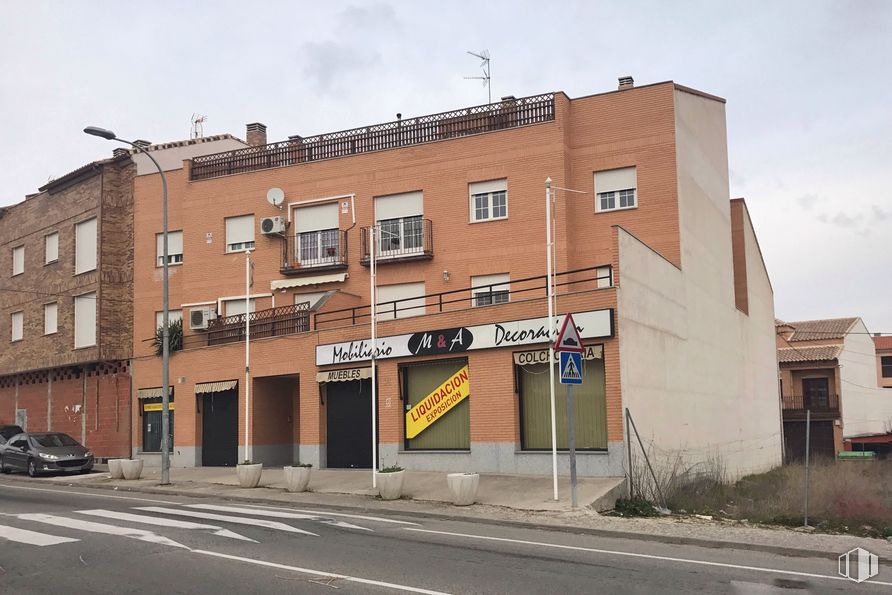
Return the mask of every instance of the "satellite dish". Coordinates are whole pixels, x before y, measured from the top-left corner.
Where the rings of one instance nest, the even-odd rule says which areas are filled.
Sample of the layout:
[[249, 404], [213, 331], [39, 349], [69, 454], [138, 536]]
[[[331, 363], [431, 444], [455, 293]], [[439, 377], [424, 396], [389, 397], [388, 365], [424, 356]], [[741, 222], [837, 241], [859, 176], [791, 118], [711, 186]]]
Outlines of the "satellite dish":
[[267, 199], [270, 204], [277, 207], [281, 205], [284, 201], [285, 195], [284, 191], [281, 188], [276, 187], [270, 188], [267, 193]]

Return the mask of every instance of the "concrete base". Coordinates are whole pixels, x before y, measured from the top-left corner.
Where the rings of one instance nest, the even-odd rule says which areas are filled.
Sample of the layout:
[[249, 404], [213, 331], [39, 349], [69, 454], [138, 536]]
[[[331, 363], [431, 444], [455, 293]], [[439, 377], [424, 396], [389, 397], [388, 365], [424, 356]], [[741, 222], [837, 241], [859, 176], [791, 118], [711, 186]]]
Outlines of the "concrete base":
[[289, 492], [305, 492], [308, 486], [311, 477], [312, 467], [307, 467], [285, 466], [283, 469], [286, 487]]
[[401, 498], [403, 485], [406, 471], [397, 471], [399, 472], [380, 473], [376, 473], [376, 481], [380, 497], [384, 500], [395, 500]]
[[110, 479], [123, 479], [122, 459], [108, 459], [108, 465], [109, 469]]
[[457, 473], [447, 474], [447, 484], [452, 497], [453, 504], [460, 506], [466, 506], [475, 503], [480, 476], [477, 474]]
[[302, 463], [307, 463], [312, 464], [315, 468], [320, 469], [325, 467], [325, 445], [315, 444], [310, 444], [306, 445], [302, 444], [297, 446], [298, 454], [297, 460], [298, 460]]
[[236, 466], [237, 476], [240, 487], [245, 488], [254, 488], [259, 485], [263, 468], [263, 464], [254, 464], [246, 465], [240, 464]]
[[142, 471], [144, 462], [140, 459], [127, 459], [127, 460], [120, 460], [123, 479], [128, 480], [136, 480], [140, 478]]

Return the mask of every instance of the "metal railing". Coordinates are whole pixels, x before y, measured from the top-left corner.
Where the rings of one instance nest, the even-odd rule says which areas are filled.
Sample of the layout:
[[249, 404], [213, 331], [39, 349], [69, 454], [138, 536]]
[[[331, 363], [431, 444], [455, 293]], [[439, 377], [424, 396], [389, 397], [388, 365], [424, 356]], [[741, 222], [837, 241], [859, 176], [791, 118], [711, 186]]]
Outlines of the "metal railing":
[[[310, 310], [307, 303], [303, 303], [262, 310], [250, 313], [250, 334], [252, 339], [293, 334], [310, 331]], [[186, 339], [184, 348], [216, 345], [244, 341], [245, 337], [245, 314], [218, 318], [209, 322], [208, 328], [205, 333], [189, 335]]]
[[555, 120], [555, 97], [550, 93], [445, 112], [308, 137], [292, 136], [286, 141], [196, 157], [191, 160], [190, 180], [195, 181], [272, 168], [385, 150], [551, 121]]
[[[405, 218], [392, 219], [378, 222], [379, 232], [376, 247], [376, 264], [384, 264], [391, 261], [429, 258], [433, 257], [432, 224], [431, 220], [418, 217], [403, 217]], [[369, 248], [369, 239], [370, 228], [364, 226], [361, 230], [361, 264], [368, 265], [370, 261]]]
[[[433, 293], [427, 295], [380, 303], [377, 310], [379, 316], [398, 318], [406, 316], [423, 315], [430, 312], [441, 312], [461, 310], [474, 307], [493, 307], [491, 306], [478, 306], [478, 297], [482, 296], [508, 293], [508, 303], [521, 299], [540, 298], [547, 297], [547, 276], [543, 275], [487, 285]], [[554, 284], [556, 292], [567, 291], [583, 291], [612, 286], [612, 268], [609, 264], [600, 266], [578, 269], [555, 274]], [[371, 315], [371, 306], [367, 305], [316, 313], [314, 317], [314, 329], [368, 323]], [[505, 285], [510, 285], [506, 293]]]
[[348, 251], [347, 234], [344, 230], [331, 229], [327, 230], [301, 233], [294, 235], [287, 236], [283, 244], [283, 258], [281, 268], [283, 274], [332, 268], [342, 268], [347, 266]]
[[782, 396], [782, 407], [784, 411], [797, 412], [804, 412], [808, 410], [815, 412], [834, 412], [839, 410], [839, 395], [827, 394], [825, 395], [786, 395]]

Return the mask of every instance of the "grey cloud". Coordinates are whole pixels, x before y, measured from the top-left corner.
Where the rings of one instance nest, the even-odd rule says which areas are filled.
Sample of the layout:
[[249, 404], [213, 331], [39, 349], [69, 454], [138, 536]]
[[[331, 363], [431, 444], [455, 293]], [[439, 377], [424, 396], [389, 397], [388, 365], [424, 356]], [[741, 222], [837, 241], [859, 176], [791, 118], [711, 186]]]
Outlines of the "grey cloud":
[[376, 36], [386, 33], [393, 33], [399, 31], [401, 27], [394, 8], [386, 4], [379, 3], [360, 6], [352, 5], [344, 9], [339, 17], [342, 26], [365, 32], [373, 32]]
[[815, 204], [822, 200], [817, 194], [809, 193], [810, 194], [805, 194], [796, 199], [796, 200], [800, 207], [806, 211], [811, 211]]
[[302, 54], [306, 61], [303, 71], [306, 76], [320, 91], [325, 92], [331, 89], [336, 80], [345, 78], [380, 62], [380, 53], [340, 44], [333, 41], [324, 42], [312, 42], [304, 44]]
[[892, 218], [892, 212], [883, 209], [877, 205], [872, 205], [872, 215], [875, 221], [882, 222]]
[[852, 216], [846, 213], [839, 211], [830, 219], [830, 223], [838, 227], [845, 228], [851, 228], [857, 226], [862, 219], [862, 215], [858, 215]]

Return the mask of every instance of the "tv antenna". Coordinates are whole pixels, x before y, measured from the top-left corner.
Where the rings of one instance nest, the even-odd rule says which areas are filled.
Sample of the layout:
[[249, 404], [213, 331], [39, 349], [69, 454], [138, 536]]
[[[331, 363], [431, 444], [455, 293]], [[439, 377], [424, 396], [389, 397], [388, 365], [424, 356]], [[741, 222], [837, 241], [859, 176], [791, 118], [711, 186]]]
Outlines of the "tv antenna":
[[482, 51], [478, 52], [467, 51], [468, 54], [481, 60], [482, 76], [469, 76], [463, 77], [467, 80], [482, 80], [484, 85], [488, 90], [488, 103], [492, 104], [491, 95], [490, 57], [490, 55], [487, 49], [483, 49]]
[[207, 116], [198, 114], [199, 113], [193, 113], [191, 120], [192, 127], [191, 128], [191, 135], [190, 135], [192, 139], [203, 138], [203, 123], [207, 120]]

